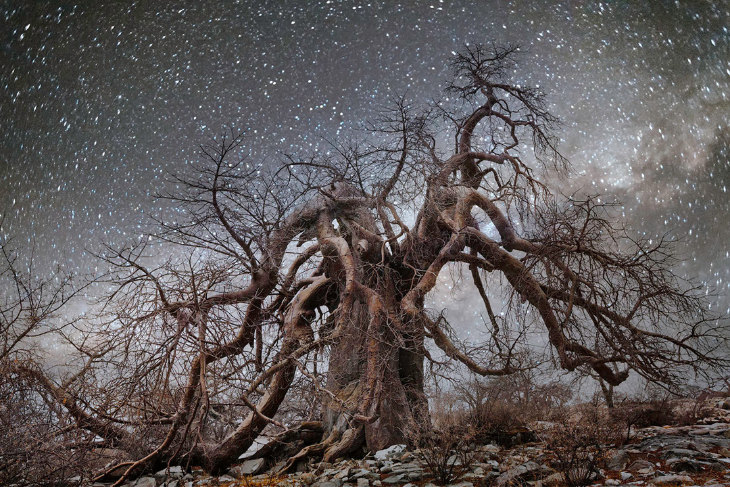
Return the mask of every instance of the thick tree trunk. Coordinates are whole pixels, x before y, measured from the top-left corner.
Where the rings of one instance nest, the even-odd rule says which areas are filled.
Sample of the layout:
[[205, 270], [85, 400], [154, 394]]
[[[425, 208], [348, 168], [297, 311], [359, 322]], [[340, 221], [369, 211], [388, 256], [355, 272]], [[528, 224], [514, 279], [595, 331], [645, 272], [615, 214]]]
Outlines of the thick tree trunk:
[[[370, 411], [366, 413], [376, 418], [364, 425], [366, 450], [375, 451], [394, 444], [410, 443], [418, 429], [429, 422], [427, 401], [423, 388], [423, 337], [403, 336], [402, 331], [387, 328], [381, 331], [377, 344], [377, 371], [380, 375]], [[326, 400], [324, 417], [326, 436], [333, 431], [345, 432], [351, 425], [354, 411], [367, 399], [367, 385], [371, 379], [367, 366], [369, 341], [368, 328], [370, 317], [366, 306], [358, 303], [353, 307], [352, 316], [345, 325], [347, 329], [340, 340], [331, 347], [327, 387], [335, 396]]]

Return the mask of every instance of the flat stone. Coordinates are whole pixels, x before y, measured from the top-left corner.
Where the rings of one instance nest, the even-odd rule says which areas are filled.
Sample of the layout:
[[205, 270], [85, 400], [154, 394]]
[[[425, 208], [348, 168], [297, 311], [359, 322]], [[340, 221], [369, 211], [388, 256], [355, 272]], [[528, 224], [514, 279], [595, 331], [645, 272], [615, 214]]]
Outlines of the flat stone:
[[391, 472], [393, 474], [403, 474], [416, 473], [423, 474], [423, 470], [420, 465], [412, 464], [407, 465], [403, 465], [393, 468]]
[[517, 481], [528, 481], [535, 480], [548, 475], [553, 471], [549, 468], [532, 461], [530, 461], [504, 472], [496, 479], [495, 484], [498, 486], [512, 485], [521, 483]]
[[626, 465], [629, 458], [627, 450], [616, 450], [611, 456], [608, 460], [606, 465], [608, 469], [615, 470], [619, 470], [623, 469]]
[[662, 457], [666, 459], [673, 458], [684, 458], [682, 457], [692, 458], [704, 456], [703, 452], [681, 448], [674, 448], [663, 451]]
[[707, 435], [699, 436], [690, 436], [675, 434], [657, 434], [659, 435], [647, 437], [634, 447], [643, 452], [678, 449], [684, 449], [694, 451], [707, 452], [716, 447], [721, 448], [730, 448], [730, 439], [722, 436]]
[[329, 481], [319, 481], [315, 483], [312, 485], [315, 487], [339, 487], [341, 486], [341, 482]]
[[538, 482], [542, 487], [561, 487], [565, 485], [565, 479], [564, 474], [559, 472], [555, 472]]
[[172, 466], [168, 468], [163, 469], [154, 474], [154, 477], [159, 480], [169, 478], [182, 478], [184, 474], [183, 470], [181, 466], [175, 465], [177, 466]]
[[474, 486], [472, 482], [464, 481], [461, 482], [456, 483], [452, 484], [450, 484], [446, 487], [474, 487]]
[[346, 481], [347, 477], [349, 477], [350, 473], [350, 469], [349, 468], [345, 468], [336, 474], [334, 478], [336, 479], [340, 479], [344, 481]]
[[617, 486], [621, 485], [621, 481], [616, 479], [609, 479], [605, 480], [604, 484], [608, 486]]
[[403, 475], [393, 475], [383, 480], [383, 483], [390, 484], [396, 484], [405, 482], [406, 480]]
[[628, 466], [627, 470], [633, 473], [644, 473], [641, 471], [649, 471], [653, 472], [654, 468], [653, 464], [645, 460], [640, 459], [635, 461]]
[[377, 460], [384, 461], [390, 459], [396, 458], [396, 457], [400, 458], [406, 450], [406, 445], [402, 444], [396, 444], [382, 450], [377, 451], [374, 455], [374, 458]]
[[357, 482], [357, 487], [369, 487], [369, 480], [366, 478], [358, 478], [356, 482]]
[[304, 472], [299, 475], [299, 480], [306, 485], [310, 485], [314, 483], [316, 479], [316, 475], [310, 472]]
[[667, 461], [667, 466], [669, 466], [672, 471], [677, 472], [693, 472], [695, 473], [703, 471], [703, 467], [709, 465], [707, 462], [702, 462], [687, 458], [672, 458]]
[[626, 481], [634, 477], [633, 476], [631, 473], [627, 472], [620, 472], [620, 476], [622, 480]]
[[242, 464], [233, 467], [229, 469], [228, 474], [236, 478], [239, 478], [246, 475], [255, 475], [263, 471], [264, 467], [265, 467], [266, 459], [263, 458], [259, 459], [245, 460]]
[[135, 486], [136, 487], [156, 487], [156, 480], [152, 477], [141, 477], [136, 481]]
[[483, 445], [479, 447], [479, 451], [484, 452], [493, 453], [497, 453], [501, 451], [501, 447], [497, 445], [493, 444], [486, 444], [488, 445]]
[[353, 481], [359, 480], [361, 478], [367, 478], [371, 480], [376, 480], [380, 478], [377, 473], [370, 470], [364, 469], [360, 469], [350, 474], [350, 480]]
[[694, 483], [693, 482], [692, 478], [688, 476], [678, 475], [665, 475], [652, 479], [651, 484], [658, 485], [681, 485]]

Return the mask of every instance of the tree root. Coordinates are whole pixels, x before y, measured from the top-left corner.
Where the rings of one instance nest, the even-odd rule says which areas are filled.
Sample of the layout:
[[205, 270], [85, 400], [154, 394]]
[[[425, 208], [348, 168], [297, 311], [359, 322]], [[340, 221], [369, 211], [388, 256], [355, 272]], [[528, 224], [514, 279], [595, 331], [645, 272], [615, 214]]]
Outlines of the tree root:
[[330, 462], [354, 451], [362, 445], [365, 440], [365, 427], [361, 425], [350, 428], [344, 432], [340, 440], [325, 451], [323, 458], [323, 462]]
[[330, 447], [336, 444], [340, 436], [339, 431], [332, 431], [324, 440], [319, 443], [305, 447], [296, 454], [288, 459], [287, 463], [276, 473], [283, 474], [291, 470], [291, 468], [295, 466], [297, 462], [313, 456], [322, 454]]
[[264, 458], [268, 459], [277, 458], [282, 458], [290, 456], [292, 452], [300, 451], [304, 447], [308, 446], [322, 438], [323, 432], [323, 426], [322, 422], [316, 421], [303, 422], [298, 426], [288, 430], [274, 437], [253, 454], [245, 459], [253, 459]]
[[365, 437], [364, 426], [360, 425], [352, 428], [347, 429], [343, 434], [336, 430], [332, 431], [323, 441], [306, 447], [302, 449], [296, 454], [290, 457], [282, 468], [276, 473], [283, 474], [289, 472], [296, 464], [296, 463], [305, 459], [321, 455], [323, 462], [331, 462], [354, 451], [364, 443]]

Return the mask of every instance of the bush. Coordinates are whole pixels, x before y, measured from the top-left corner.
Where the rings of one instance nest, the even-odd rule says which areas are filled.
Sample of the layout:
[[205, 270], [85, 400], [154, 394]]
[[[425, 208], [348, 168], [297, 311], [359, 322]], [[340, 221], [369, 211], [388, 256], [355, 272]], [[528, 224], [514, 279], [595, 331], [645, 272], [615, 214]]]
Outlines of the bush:
[[476, 446], [478, 431], [474, 425], [465, 420], [464, 414], [444, 414], [442, 409], [435, 422], [437, 426], [432, 429], [424, 425], [422, 429], [415, 433], [415, 437], [410, 438], [410, 443], [420, 449], [425, 470], [433, 477], [435, 483], [442, 485], [447, 485], [456, 481], [469, 471], [479, 452]]
[[49, 407], [43, 396], [37, 393], [27, 379], [16, 374], [0, 362], [0, 485], [66, 485], [66, 479], [85, 471], [88, 449], [91, 440], [80, 435], [66, 432], [55, 411]]
[[609, 445], [614, 445], [620, 437], [619, 429], [604, 410], [594, 405], [587, 405], [571, 417], [565, 415], [560, 422], [548, 432], [546, 440], [548, 449], [556, 456], [552, 467], [563, 474], [566, 485], [573, 487], [588, 485], [599, 475], [600, 468], [605, 462]]
[[470, 468], [475, 459], [477, 450], [474, 446], [474, 438], [468, 427], [451, 427], [432, 431], [421, 436], [418, 443], [423, 457], [423, 462], [426, 469], [434, 478], [434, 482], [440, 485], [447, 485], [461, 478]]
[[470, 411], [467, 415], [467, 422], [473, 425], [477, 443], [495, 443], [507, 447], [536, 440], [534, 433], [528, 428], [525, 411], [517, 405], [502, 401], [494, 401], [481, 404], [476, 410]]
[[449, 413], [436, 414], [435, 419], [439, 422], [441, 416], [454, 416], [457, 424], [469, 424], [473, 427], [476, 443], [495, 443], [507, 447], [538, 439], [528, 426], [532, 423], [539, 420], [547, 421], [560, 415], [572, 395], [570, 389], [563, 384], [557, 382], [539, 383], [530, 371], [524, 371], [515, 375], [485, 379], [474, 378], [457, 385], [451, 402], [463, 405], [461, 409], [451, 407]]
[[625, 401], [610, 410], [611, 418], [613, 422], [621, 425], [626, 432], [623, 442], [628, 442], [631, 438], [631, 428], [642, 428], [652, 426], [662, 426], [676, 423], [677, 419], [667, 398], [664, 399], [655, 399], [644, 402], [638, 401]]

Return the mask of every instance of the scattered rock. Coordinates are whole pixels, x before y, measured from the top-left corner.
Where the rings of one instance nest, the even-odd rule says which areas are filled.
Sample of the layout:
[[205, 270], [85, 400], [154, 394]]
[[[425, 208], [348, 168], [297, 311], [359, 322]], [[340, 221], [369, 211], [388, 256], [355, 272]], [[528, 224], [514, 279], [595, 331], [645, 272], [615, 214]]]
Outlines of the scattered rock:
[[183, 470], [181, 466], [171, 466], [171, 467], [163, 469], [154, 474], [154, 478], [160, 481], [171, 478], [174, 479], [182, 478], [184, 474]]
[[314, 484], [313, 483], [313, 487], [339, 487], [341, 486], [341, 482], [337, 481], [319, 481]]
[[336, 479], [345, 481], [350, 474], [350, 470], [349, 468], [345, 468], [336, 474], [334, 477]]
[[670, 449], [666, 449], [662, 455], [662, 458], [668, 459], [673, 458], [691, 458], [700, 457], [704, 456], [702, 452], [681, 448], [672, 448]]
[[229, 469], [228, 474], [236, 478], [239, 478], [246, 475], [255, 475], [261, 473], [264, 469], [266, 460], [262, 458], [260, 459], [245, 460], [242, 464], [233, 467]]
[[[306, 485], [310, 485], [314, 483], [316, 479], [316, 475], [313, 473], [309, 472], [305, 472], [299, 475], [299, 480]], [[358, 487], [360, 487], [359, 485], [358, 483]]]
[[374, 456], [375, 460], [383, 461], [391, 459], [396, 457], [400, 457], [404, 453], [406, 449], [406, 445], [401, 444], [397, 444], [389, 447], [385, 449], [377, 451]]
[[651, 482], [651, 484], [659, 486], [675, 485], [679, 485], [692, 484], [693, 482], [692, 478], [688, 476], [684, 475], [666, 475], [654, 478]]
[[629, 472], [636, 473], [643, 475], [648, 475], [654, 473], [654, 465], [646, 460], [635, 460], [627, 469]]
[[351, 480], [357, 480], [361, 478], [366, 478], [370, 480], [377, 480], [380, 478], [379, 474], [372, 470], [365, 469], [361, 469], [357, 471], [351, 476]]
[[627, 450], [616, 450], [607, 461], [607, 467], [612, 470], [620, 470], [624, 468], [629, 460], [629, 456]]
[[397, 484], [402, 483], [407, 481], [407, 477], [405, 479], [403, 474], [398, 474], [396, 475], [392, 475], [383, 480], [383, 483], [390, 484]]
[[694, 473], [703, 471], [707, 463], [698, 461], [692, 459], [686, 458], [673, 458], [667, 461], [667, 464], [673, 472], [687, 472]]
[[498, 486], [513, 485], [511, 484], [527, 481], [537, 480], [540, 478], [545, 477], [551, 474], [552, 470], [545, 466], [532, 461], [523, 464], [509, 470], [497, 477], [495, 484]]
[[[652, 427], [639, 429], [635, 432], [637, 443], [608, 452], [607, 471], [593, 477], [593, 486], [670, 487], [693, 484], [708, 487], [730, 487], [730, 437], [730, 425], [727, 418], [722, 423], [717, 421], [687, 426]], [[429, 481], [433, 478], [425, 466], [423, 452], [419, 450], [407, 451], [405, 445], [394, 445], [362, 460], [343, 460], [336, 463], [319, 463], [315, 471], [297, 471], [277, 484], [283, 487], [416, 487], [437, 487]], [[494, 445], [481, 445], [475, 448], [478, 461], [455, 483], [447, 487], [470, 487], [486, 485], [505, 487], [516, 485], [529, 485], [533, 487], [561, 487], [566, 484], [563, 474], [553, 471], [546, 464], [551, 455], [542, 444], [530, 444], [512, 448], [504, 448]], [[264, 485], [271, 474], [260, 474], [270, 464], [264, 459], [249, 459], [228, 471], [228, 475], [209, 477], [199, 467], [186, 474], [181, 466], [173, 466], [149, 476], [127, 482], [123, 487], [213, 487], [235, 483], [235, 478], [254, 475], [252, 481]], [[448, 463], [458, 464], [459, 456], [453, 451]], [[308, 468], [309, 462], [301, 461], [299, 467]], [[87, 485], [91, 487], [109, 487], [109, 484]]]
[[542, 487], [556, 487], [565, 485], [565, 479], [563, 474], [559, 472], [556, 472], [549, 475], [543, 479], [539, 482]]
[[136, 487], [156, 487], [156, 480], [152, 477], [142, 477], [138, 479], [134, 485]]

